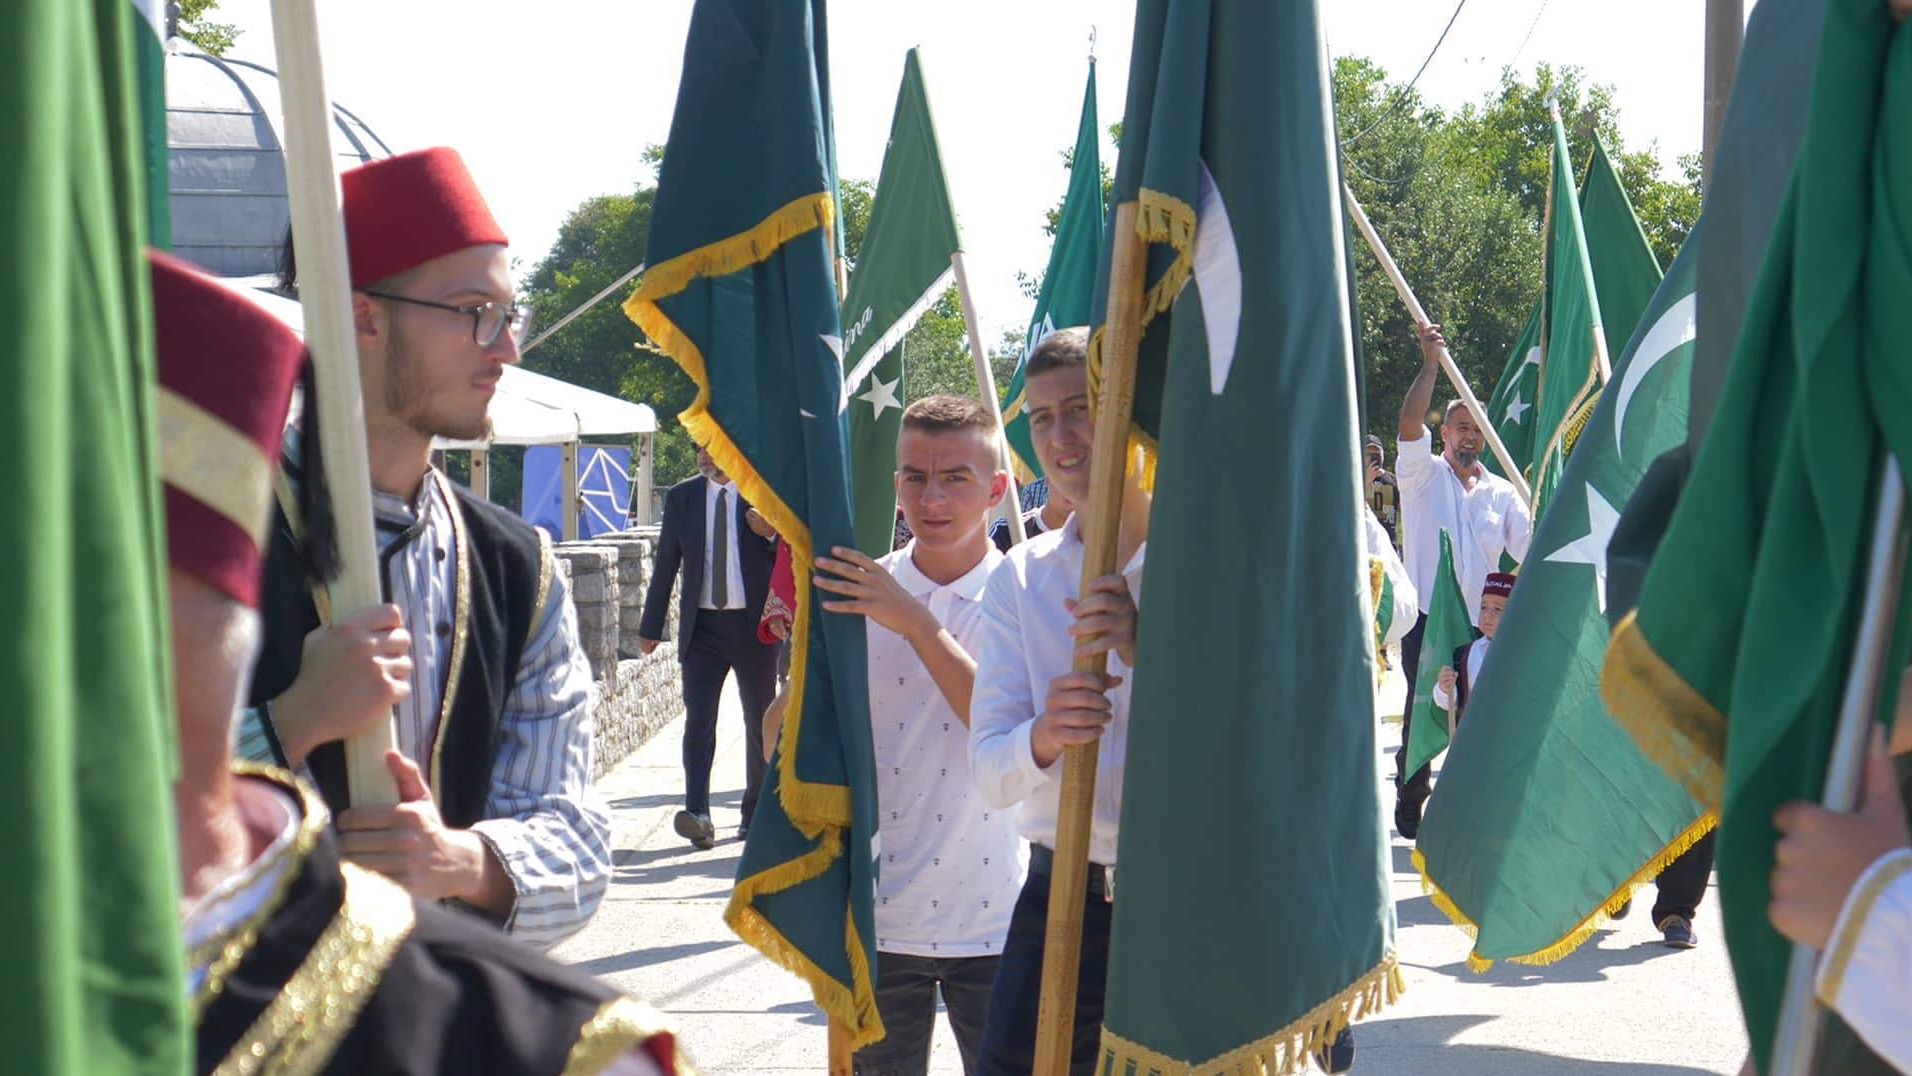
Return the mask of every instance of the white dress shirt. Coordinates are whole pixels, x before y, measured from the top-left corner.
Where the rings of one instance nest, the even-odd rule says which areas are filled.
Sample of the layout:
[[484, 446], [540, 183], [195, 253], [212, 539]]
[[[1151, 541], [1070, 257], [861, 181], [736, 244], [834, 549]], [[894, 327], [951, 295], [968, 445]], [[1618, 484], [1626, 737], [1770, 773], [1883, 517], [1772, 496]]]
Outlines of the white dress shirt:
[[1432, 453], [1432, 434], [1425, 429], [1418, 439], [1399, 441], [1397, 471], [1401, 502], [1403, 550], [1408, 572], [1418, 594], [1432, 594], [1440, 557], [1440, 532], [1446, 530], [1451, 536], [1456, 576], [1473, 621], [1478, 625], [1480, 596], [1487, 575], [1498, 571], [1503, 552], [1517, 561], [1524, 560], [1530, 544], [1532, 521], [1529, 510], [1510, 482], [1485, 470], [1471, 490], [1465, 487], [1445, 458]]
[[[704, 543], [704, 571], [699, 600], [700, 609], [742, 610], [745, 606], [744, 582], [740, 562], [739, 530], [745, 526], [740, 508], [738, 490], [733, 483], [719, 483], [706, 479], [706, 493]], [[719, 492], [724, 493], [729, 514], [727, 560], [727, 587], [726, 602], [720, 606], [713, 599], [713, 567], [716, 562], [715, 538]]]
[[[875, 923], [879, 952], [934, 958], [966, 958], [999, 955], [1026, 872], [1012, 809], [985, 803], [971, 775], [968, 730], [953, 711], [914, 649], [903, 637], [871, 621], [868, 626], [868, 685], [880, 815], [880, 856]], [[992, 544], [976, 567], [950, 584], [937, 584], [916, 568], [913, 543], [878, 560], [910, 595], [921, 602], [964, 650], [974, 655], [982, 627], [982, 598], [989, 575], [1004, 557]]]
[[1880, 858], [1860, 878], [1849, 893], [1819, 967], [1815, 983], [1818, 996], [1851, 1026], [1866, 1045], [1901, 1072], [1912, 1072], [1912, 987], [1912, 962], [1906, 958], [1912, 951], [1912, 849], [1900, 849]]
[[[1477, 639], [1468, 647], [1464, 680], [1470, 689], [1477, 681], [1489, 648], [1490, 639], [1484, 636]], [[1437, 682], [1432, 690], [1432, 699], [1435, 705], [1451, 712], [1453, 708], [1453, 697]], [[1450, 654], [1443, 665], [1452, 659]]]
[[[984, 593], [977, 677], [971, 705], [970, 753], [972, 769], [985, 801], [998, 808], [1019, 805], [1018, 830], [1026, 840], [1054, 848], [1062, 770], [1060, 757], [1046, 769], [1035, 764], [1031, 744], [1033, 726], [1044, 705], [1051, 681], [1073, 670], [1075, 639], [1067, 632], [1074, 619], [1063, 603], [1079, 596], [1084, 550], [1078, 520], [1072, 516], [1061, 530], [1045, 533], [1014, 547], [992, 573]], [[1111, 693], [1112, 719], [1099, 741], [1098, 769], [1090, 844], [1091, 862], [1115, 865], [1133, 672], [1117, 655], [1109, 654], [1109, 671], [1124, 681]], [[1146, 545], [1142, 546], [1122, 570], [1138, 606]]]
[[1392, 615], [1383, 645], [1393, 644], [1401, 640], [1414, 626], [1419, 614], [1417, 590], [1385, 529], [1369, 506], [1364, 503], [1362, 509], [1366, 551], [1369, 557], [1381, 559], [1392, 589]]

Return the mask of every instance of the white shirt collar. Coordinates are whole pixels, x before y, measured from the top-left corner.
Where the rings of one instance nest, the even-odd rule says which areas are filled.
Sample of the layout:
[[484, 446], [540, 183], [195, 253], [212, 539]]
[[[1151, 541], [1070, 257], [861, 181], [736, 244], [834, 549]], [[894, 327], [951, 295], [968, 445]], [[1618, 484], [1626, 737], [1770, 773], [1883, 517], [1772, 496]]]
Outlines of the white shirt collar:
[[1003, 556], [992, 541], [988, 543], [984, 557], [963, 576], [947, 584], [939, 584], [925, 575], [913, 562], [917, 540], [913, 539], [899, 551], [891, 567], [892, 575], [911, 596], [920, 600], [937, 591], [946, 589], [966, 601], [979, 601], [983, 593], [990, 573]]

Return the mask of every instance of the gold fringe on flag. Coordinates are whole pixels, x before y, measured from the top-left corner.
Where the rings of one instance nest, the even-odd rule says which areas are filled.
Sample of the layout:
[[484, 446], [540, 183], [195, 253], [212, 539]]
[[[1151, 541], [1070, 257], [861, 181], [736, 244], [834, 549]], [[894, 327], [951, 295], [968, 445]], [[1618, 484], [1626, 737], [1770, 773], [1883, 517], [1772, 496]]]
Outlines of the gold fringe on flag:
[[[1533, 966], [1543, 966], [1558, 962], [1576, 950], [1614, 916], [1631, 899], [1636, 889], [1652, 880], [1717, 826], [1718, 817], [1708, 810], [1630, 877], [1578, 925], [1557, 941], [1532, 953], [1506, 958], [1509, 962]], [[1478, 939], [1478, 927], [1452, 900], [1430, 876], [1423, 854], [1417, 846], [1411, 857], [1424, 891], [1435, 906], [1469, 937]], [[1466, 957], [1467, 969], [1478, 974], [1490, 970], [1495, 960], [1481, 956], [1475, 947]]]
[[[850, 918], [846, 938], [853, 982], [847, 990], [780, 933], [754, 906], [759, 897], [785, 890], [823, 875], [844, 851], [843, 831], [852, 823], [849, 786], [805, 781], [797, 774], [795, 749], [803, 724], [812, 587], [810, 572], [795, 572], [796, 610], [791, 632], [789, 700], [778, 753], [779, 801], [793, 826], [818, 846], [801, 857], [736, 881], [724, 920], [739, 937], [808, 983], [823, 1010], [849, 1027], [853, 1048], [880, 1040], [885, 1034], [876, 1008], [869, 955]], [[659, 304], [701, 279], [737, 273], [770, 257], [789, 241], [815, 230], [831, 231], [837, 210], [828, 191], [793, 199], [747, 231], [692, 250], [648, 269], [623, 308], [659, 351], [677, 363], [698, 387], [695, 399], [678, 417], [690, 435], [791, 548], [793, 564], [809, 564], [815, 557], [809, 528], [781, 498], [709, 411], [711, 387], [706, 361], [697, 345], [664, 313]]]
[[1329, 1046], [1352, 1022], [1372, 1016], [1394, 1003], [1407, 988], [1395, 955], [1391, 953], [1374, 969], [1291, 1024], [1263, 1038], [1199, 1063], [1175, 1059], [1103, 1028], [1101, 1061], [1097, 1071], [1108, 1076], [1288, 1076], [1306, 1071], [1318, 1053]]
[[1716, 814], [1722, 805], [1727, 722], [1723, 714], [1685, 680], [1658, 654], [1639, 626], [1636, 612], [1629, 612], [1614, 631], [1601, 670], [1602, 701], [1643, 754], [1684, 787], [1687, 793]]

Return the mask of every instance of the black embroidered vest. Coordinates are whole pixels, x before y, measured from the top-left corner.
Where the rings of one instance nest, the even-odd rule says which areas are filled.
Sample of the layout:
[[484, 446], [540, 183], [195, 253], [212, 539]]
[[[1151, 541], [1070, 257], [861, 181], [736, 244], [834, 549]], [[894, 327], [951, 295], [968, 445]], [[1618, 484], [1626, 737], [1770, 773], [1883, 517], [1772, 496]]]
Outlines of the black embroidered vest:
[[[449, 660], [434, 741], [427, 757], [414, 760], [424, 769], [442, 818], [453, 827], [466, 828], [482, 818], [497, 747], [499, 716], [510, 695], [520, 659], [550, 590], [550, 560], [542, 533], [511, 512], [478, 498], [433, 472], [427, 478], [451, 492], [456, 549], [446, 551], [457, 559]], [[288, 499], [281, 495], [273, 524], [261, 603], [265, 637], [251, 688], [251, 705], [258, 706], [280, 696], [298, 677], [306, 636], [321, 625], [321, 614], [300, 570], [296, 550], [302, 527], [288, 513]], [[344, 744], [333, 741], [314, 750], [306, 762], [327, 806], [336, 813], [349, 803]], [[429, 638], [438, 625], [407, 624], [415, 639]]]
[[382, 876], [341, 864], [321, 807], [283, 774], [255, 774], [300, 796], [305, 812], [286, 885], [260, 911], [258, 919], [223, 950], [195, 1003], [197, 1073], [301, 1071], [359, 1076], [424, 1076], [441, 1073], [551, 1074], [600, 1072], [612, 1060], [642, 1045], [666, 1072], [680, 1071], [664, 1017], [585, 974], [559, 965], [475, 919], [418, 903]]

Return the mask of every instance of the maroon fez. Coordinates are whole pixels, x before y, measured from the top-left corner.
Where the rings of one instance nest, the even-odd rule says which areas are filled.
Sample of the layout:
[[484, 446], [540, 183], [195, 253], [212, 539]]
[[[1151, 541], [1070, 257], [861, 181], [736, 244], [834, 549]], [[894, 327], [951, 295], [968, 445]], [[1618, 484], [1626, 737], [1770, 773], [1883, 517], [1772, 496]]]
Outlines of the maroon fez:
[[487, 244], [508, 245], [508, 240], [497, 223], [457, 151], [440, 147], [379, 159], [341, 174], [342, 207], [347, 235], [352, 288], [359, 289], [460, 250]]
[[1496, 596], [1494, 597], [1509, 598], [1517, 580], [1515, 574], [1495, 572], [1488, 575], [1485, 580], [1482, 593], [1483, 597]]
[[305, 363], [304, 341], [264, 310], [182, 260], [149, 251], [156, 328], [159, 383], [157, 409], [170, 564], [202, 578], [236, 600], [257, 608], [261, 585], [262, 548], [268, 532], [273, 486], [292, 387]]

